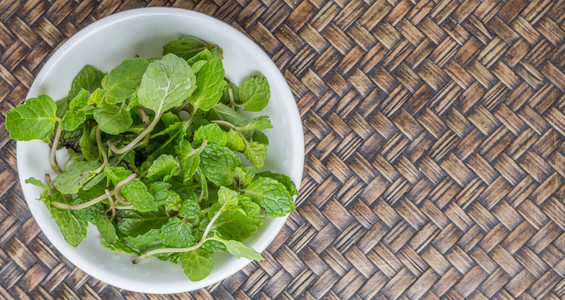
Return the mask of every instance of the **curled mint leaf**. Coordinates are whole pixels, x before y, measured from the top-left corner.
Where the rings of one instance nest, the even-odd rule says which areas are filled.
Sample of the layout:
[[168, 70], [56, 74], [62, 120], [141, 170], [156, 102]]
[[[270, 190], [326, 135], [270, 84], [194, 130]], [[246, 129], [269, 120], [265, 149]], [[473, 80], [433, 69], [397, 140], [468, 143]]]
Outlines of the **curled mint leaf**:
[[239, 87], [239, 95], [241, 103], [240, 105], [246, 110], [255, 112], [260, 111], [265, 108], [268, 103], [270, 96], [270, 90], [268, 82], [266, 78], [262, 74], [258, 73], [254, 73], [242, 81]]

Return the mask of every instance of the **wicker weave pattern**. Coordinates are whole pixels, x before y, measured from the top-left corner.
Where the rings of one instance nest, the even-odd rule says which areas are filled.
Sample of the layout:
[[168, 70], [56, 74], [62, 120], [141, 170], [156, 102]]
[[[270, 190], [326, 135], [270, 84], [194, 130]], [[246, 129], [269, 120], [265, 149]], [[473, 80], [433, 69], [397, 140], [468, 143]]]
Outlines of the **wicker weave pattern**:
[[[297, 208], [273, 244], [263, 253], [267, 261], [254, 263], [222, 282], [197, 292], [174, 296], [181, 299], [283, 298], [332, 299], [537, 298], [564, 299], [565, 291], [565, 1], [538, 0], [482, 1], [476, 0], [412, 1], [408, 0], [296, 1], [211, 1], [196, 3], [181, 1], [31, 1], [23, 4], [15, 0], [0, 1], [0, 123], [4, 123], [5, 111], [22, 102], [35, 76], [51, 53], [78, 30], [100, 18], [122, 10], [144, 6], [178, 6], [200, 11], [230, 23], [260, 44], [281, 69], [294, 93], [303, 119], [306, 147], [306, 166]], [[93, 279], [64, 259], [43, 236], [24, 202], [17, 177], [14, 145], [2, 124], [0, 132], [0, 298], [44, 298], [159, 299], [168, 297], [125, 292]]]

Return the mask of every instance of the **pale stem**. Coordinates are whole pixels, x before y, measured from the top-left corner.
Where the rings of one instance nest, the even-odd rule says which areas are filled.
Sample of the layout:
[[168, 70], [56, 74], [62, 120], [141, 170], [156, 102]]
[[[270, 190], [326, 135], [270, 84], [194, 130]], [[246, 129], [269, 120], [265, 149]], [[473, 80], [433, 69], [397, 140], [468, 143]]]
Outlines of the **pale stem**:
[[132, 141], [127, 145], [120, 149], [115, 146], [112, 142], [108, 140], [107, 142], [111, 150], [116, 154], [121, 154], [126, 152], [130, 150], [136, 146], [143, 138], [151, 132], [154, 127], [158, 122], [160, 118], [160, 115], [156, 115], [155, 118], [151, 124]]
[[102, 146], [101, 136], [101, 132], [98, 126], [96, 128], [96, 140], [98, 149], [101, 154], [103, 158], [103, 161], [105, 165], [108, 165], [108, 158], [106, 153]]
[[114, 191], [115, 196], [118, 201], [118, 202], [126, 204], [131, 204], [130, 202], [123, 199], [119, 194], [120, 190], [126, 185], [130, 183], [135, 179], [137, 175], [136, 173], [132, 173], [132, 174], [128, 176], [128, 177], [121, 181], [115, 186]]
[[58, 122], [58, 125], [52, 145], [50, 155], [50, 160], [51, 166], [56, 173], [61, 173], [63, 172], [59, 166], [57, 162], [56, 156], [56, 152], [61, 134], [62, 130], [61, 126], [61, 122]]
[[51, 201], [50, 205], [51, 204], [54, 207], [62, 209], [77, 210], [79, 210], [90, 206], [100, 202], [104, 200], [109, 196], [105, 194], [104, 194], [100, 196], [87, 202], [80, 204], [74, 204], [64, 203], [56, 201]]
[[240, 128], [228, 122], [220, 120], [213, 120], [210, 122], [214, 123], [219, 124], [217, 125], [228, 127], [233, 129], [239, 132]]
[[109, 190], [107, 189], [105, 189], [105, 193], [110, 203], [110, 208], [112, 212], [112, 216], [111, 220], [113, 220], [115, 216], [116, 212], [115, 204], [113, 200]]

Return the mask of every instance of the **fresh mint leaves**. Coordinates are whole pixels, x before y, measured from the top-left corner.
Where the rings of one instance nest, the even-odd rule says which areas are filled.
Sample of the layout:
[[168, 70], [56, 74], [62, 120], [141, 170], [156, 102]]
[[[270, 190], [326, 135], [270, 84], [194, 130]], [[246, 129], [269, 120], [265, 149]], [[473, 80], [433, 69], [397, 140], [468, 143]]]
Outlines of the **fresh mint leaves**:
[[[31, 177], [25, 182], [42, 188], [41, 200], [45, 203], [67, 242], [76, 247], [86, 236], [88, 222], [99, 231], [101, 244], [108, 249], [138, 255], [134, 263], [151, 256], [181, 264], [188, 279], [197, 281], [204, 278], [212, 271], [214, 252], [228, 252], [238, 258], [262, 260], [262, 255], [242, 242], [257, 232], [267, 218], [284, 216], [295, 208], [292, 196], [299, 192], [288, 176], [270, 171], [258, 172], [266, 163], [268, 138], [262, 131], [274, 127], [267, 116], [258, 116], [248, 121], [238, 110], [261, 111], [268, 103], [270, 92], [267, 79], [259, 73], [252, 74], [237, 85], [226, 78], [220, 47], [194, 37], [182, 36], [164, 46], [163, 57], [148, 59], [140, 58], [126, 59], [107, 74], [87, 64], [73, 80], [67, 97], [57, 102], [45, 94], [30, 99], [7, 112], [6, 127], [12, 138], [23, 141], [38, 139], [52, 142], [50, 160], [57, 177], [46, 177], [46, 182]], [[69, 147], [70, 159], [60, 164], [56, 161], [55, 152], [59, 147]], [[244, 163], [236, 151], [245, 156]]]

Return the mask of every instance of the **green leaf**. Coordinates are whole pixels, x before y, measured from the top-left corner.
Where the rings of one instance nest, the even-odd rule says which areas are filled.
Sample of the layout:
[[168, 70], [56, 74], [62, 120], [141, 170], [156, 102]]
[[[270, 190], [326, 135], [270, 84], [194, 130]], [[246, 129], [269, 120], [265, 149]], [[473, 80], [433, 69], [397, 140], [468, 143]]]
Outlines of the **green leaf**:
[[190, 101], [195, 110], [200, 109], [200, 110], [207, 111], [213, 107], [220, 99], [224, 85], [224, 70], [220, 57], [214, 56], [201, 68], [196, 79], [196, 90]]
[[[46, 204], [50, 212], [52, 217], [56, 223], [59, 227], [63, 236], [68, 243], [73, 247], [77, 247], [86, 236], [87, 222], [76, 218], [72, 213], [71, 210], [65, 209], [61, 209], [51, 206], [47, 200]], [[68, 203], [67, 197], [58, 192], [56, 192], [47, 199], [51, 200], [66, 203]]]
[[81, 90], [72, 100], [69, 104], [68, 110], [73, 111], [77, 111], [84, 110], [88, 105], [89, 98], [90, 94], [87, 90]]
[[[155, 249], [159, 248], [163, 248], [165, 246], [161, 242], [160, 229], [151, 229], [141, 234], [134, 236], [128, 236], [123, 239], [126, 245], [136, 250], [141, 253], [143, 253]], [[161, 226], [162, 224], [158, 225]]]
[[115, 251], [123, 252], [129, 254], [140, 254], [135, 252], [137, 251], [132, 250], [127, 244], [120, 240], [116, 240], [113, 244], [109, 244], [103, 239], [101, 239], [100, 244], [105, 247], [109, 249]]
[[99, 106], [103, 104], [107, 91], [103, 89], [99, 88], [94, 91], [90, 95], [88, 102], [89, 105]]
[[64, 114], [68, 111], [68, 106], [71, 99], [70, 99], [67, 97], [64, 98], [59, 100], [55, 102], [55, 103], [57, 107], [56, 112], [56, 116], [59, 118], [63, 118]]
[[[206, 240], [201, 247], [201, 248], [213, 253], [218, 252], [227, 252], [226, 247], [223, 243], [216, 240], [212, 240], [208, 239], [210, 240]], [[203, 233], [199, 232], [197, 232], [201, 235]]]
[[239, 196], [238, 200], [239, 204], [237, 206], [222, 213], [213, 225], [223, 238], [242, 241], [252, 236], [264, 223], [264, 218], [260, 206], [253, 202], [246, 196]]
[[74, 163], [70, 166], [67, 172], [62, 173], [57, 176], [54, 183], [58, 191], [64, 194], [76, 194], [81, 187], [98, 173], [101, 165], [99, 161], [92, 161], [88, 162], [84, 161]]
[[96, 218], [95, 226], [96, 226], [102, 237], [107, 243], [107, 244], [111, 245], [115, 243], [117, 238], [114, 224], [109, 220], [105, 214], [98, 214]]
[[83, 129], [83, 133], [80, 138], [79, 143], [81, 150], [82, 154], [84, 155], [85, 159], [89, 161], [93, 161], [98, 160], [99, 155], [99, 151], [96, 144], [95, 145], [94, 138], [96, 129], [85, 126]]
[[241, 242], [233, 240], [225, 240], [216, 238], [219, 240], [225, 245], [228, 252], [238, 258], [244, 258], [251, 259], [257, 261], [265, 260], [264, 259], [259, 252]]
[[253, 182], [244, 189], [244, 194], [260, 206], [266, 210], [266, 216], [271, 218], [284, 216], [296, 208], [291, 196], [284, 185], [274, 179], [267, 177], [257, 177]]
[[[239, 89], [237, 85], [235, 83], [231, 82], [226, 78], [225, 78], [227, 85], [223, 92], [220, 102], [227, 105], [241, 103], [241, 101], [239, 95]], [[245, 123], [241, 125], [237, 125], [237, 126], [241, 126], [245, 125]], [[231, 98], [233, 95], [233, 102]], [[231, 91], [231, 97], [230, 95], [230, 89]]]
[[182, 265], [184, 272], [188, 278], [192, 281], [198, 281], [203, 279], [209, 275], [212, 269], [214, 261], [213, 260], [213, 253], [203, 249], [199, 248], [198, 249], [184, 253], [183, 252], [182, 259]]
[[153, 196], [158, 207], [159, 206], [164, 205], [168, 208], [174, 210], [179, 210], [183, 201], [181, 197], [175, 191], [171, 189], [171, 184], [164, 182], [155, 182], [150, 185], [149, 191]]
[[190, 59], [197, 54], [202, 51], [208, 48], [213, 48], [214, 45], [206, 42], [195, 37], [183, 35], [178, 39], [170, 42], [166, 44], [163, 48], [163, 55], [170, 53], [172, 53], [186, 60]]
[[82, 189], [85, 190], [89, 190], [95, 186], [102, 181], [106, 177], [104, 173], [99, 173], [82, 186]]
[[259, 177], [268, 177], [276, 180], [285, 186], [285, 187], [290, 194], [290, 195], [294, 195], [298, 194], [298, 190], [295, 185], [292, 181], [289, 176], [283, 174], [271, 172], [272, 171], [262, 171], [264, 172], [257, 173], [256, 176]]
[[207, 62], [207, 60], [199, 60], [190, 65], [192, 69], [195, 74], [198, 74], [199, 72], [202, 68]]
[[209, 111], [208, 118], [210, 120], [220, 120], [228, 122], [236, 126], [241, 127], [245, 126], [247, 123], [247, 119], [237, 112], [230, 107], [222, 103], [218, 103], [212, 107]]
[[198, 197], [194, 191], [190, 190], [189, 196], [185, 198], [183, 202], [179, 211], [179, 216], [183, 217], [184, 218], [195, 218], [201, 215], [201, 209], [199, 205], [198, 198]]
[[130, 112], [126, 110], [126, 106], [123, 104], [121, 105], [104, 105], [97, 107], [94, 111], [94, 119], [96, 120], [101, 131], [114, 135], [122, 133], [127, 131], [131, 127], [133, 120]]
[[238, 193], [224, 186], [221, 186], [218, 191], [218, 202], [225, 208], [223, 209], [228, 209], [238, 204]]
[[129, 170], [122, 167], [111, 167], [105, 166], [104, 169], [104, 173], [111, 181], [114, 185], [115, 185], [133, 173]]
[[226, 133], [227, 141], [227, 147], [233, 150], [242, 152], [245, 148], [245, 143], [244, 141], [238, 133], [238, 132], [230, 128], [230, 130]]
[[105, 101], [109, 104], [115, 104], [123, 101], [132, 96], [132, 95], [136, 90], [139, 85], [144, 74], [149, 64], [144, 58], [136, 58], [134, 59], [129, 59], [124, 61], [112, 70], [101, 82], [102, 86], [107, 92]]
[[147, 177], [149, 181], [153, 182], [158, 180], [167, 181], [172, 177], [177, 175], [180, 173], [181, 169], [179, 164], [172, 155], [162, 154], [155, 160], [149, 168], [147, 173]]
[[69, 99], [73, 99], [82, 89], [86, 90], [90, 93], [101, 87], [101, 81], [105, 74], [94, 67], [90, 65], [86, 65], [86, 66], [82, 68], [73, 80], [71, 86], [68, 96]]
[[41, 95], [36, 98], [27, 99], [25, 103], [17, 106], [7, 112], [5, 124], [6, 128], [9, 132], [12, 139], [23, 141], [27, 141], [35, 139], [45, 139], [54, 131], [56, 123], [59, 119], [56, 114], [57, 110], [57, 106], [53, 100], [48, 95]]
[[193, 149], [189, 141], [184, 139], [175, 146], [175, 152], [179, 160], [183, 174], [183, 181], [188, 182], [195, 174], [196, 170], [200, 163], [200, 156], [201, 150]]
[[[96, 204], [88, 206], [88, 207], [78, 210], [72, 210], [72, 212], [75, 216], [77, 218], [84, 221], [89, 222], [95, 223], [96, 221], [97, 216], [101, 213], [103, 213], [103, 208], [102, 203], [96, 203]], [[77, 197], [70, 202], [70, 203], [74, 205], [82, 204], [89, 201], [81, 197]]]
[[195, 239], [192, 233], [192, 224], [175, 217], [169, 219], [167, 223], [162, 226], [160, 230], [161, 241], [164, 245], [172, 247], [187, 247], [191, 246], [195, 244]]
[[252, 131], [256, 130], [260, 130], [269, 128], [273, 128], [268, 116], [259, 116], [249, 121], [249, 123], [243, 128], [241, 129]]
[[156, 116], [161, 116], [161, 114], [170, 109], [181, 105], [185, 99], [192, 95], [192, 93], [196, 87], [196, 79], [191, 69], [188, 65], [185, 60], [173, 54], [166, 54], [162, 59], [152, 62], [148, 67], [142, 79], [138, 92], [138, 98], [139, 104], [154, 111]]
[[244, 168], [236, 167], [233, 172], [234, 176], [234, 185], [236, 185], [240, 187], [243, 187], [249, 185], [252, 181], [255, 175], [255, 168], [253, 167], [246, 167]]
[[154, 212], [142, 212], [135, 210], [122, 210], [117, 214], [116, 219], [116, 223], [119, 229], [125, 234], [131, 236], [137, 236], [145, 233], [153, 229], [159, 228], [166, 223], [169, 217], [161, 207], [158, 211]]
[[141, 212], [152, 212], [158, 210], [155, 200], [145, 184], [144, 184], [140, 179], [136, 178], [131, 182], [122, 187], [119, 193], [123, 197], [128, 201], [132, 203], [135, 208]]
[[205, 61], [209, 60], [212, 56], [212, 52], [208, 49], [204, 49], [193, 56], [189, 59], [187, 61], [188, 64], [191, 65], [197, 62], [201, 61]]
[[239, 87], [239, 94], [241, 103], [245, 110], [255, 112], [260, 111], [265, 108], [268, 103], [270, 96], [270, 90], [268, 82], [266, 78], [262, 74], [258, 73], [254, 73], [242, 81]]
[[68, 110], [65, 114], [62, 120], [61, 121], [61, 128], [64, 130], [68, 131], [72, 131], [76, 129], [82, 124], [86, 121], [86, 113], [83, 111], [74, 111]]
[[211, 143], [205, 147], [200, 156], [201, 156], [200, 166], [207, 179], [217, 186], [224, 186], [232, 184], [233, 180], [233, 170], [237, 167], [241, 167], [241, 160], [235, 153], [226, 147]]
[[252, 141], [257, 142], [264, 145], [268, 146], [269, 144], [269, 140], [267, 136], [263, 133], [259, 131], [255, 131], [252, 136]]
[[267, 150], [265, 145], [254, 141], [248, 142], [244, 150], [244, 154], [247, 159], [253, 164], [254, 164], [257, 169], [262, 169], [265, 164], [267, 155]]
[[42, 188], [45, 190], [49, 190], [53, 187], [46, 184], [40, 180], [33, 177], [31, 177], [25, 180], [26, 185], [27, 184], [31, 184]]
[[198, 128], [194, 134], [193, 141], [196, 146], [200, 146], [205, 139], [209, 142], [219, 144], [217, 145], [225, 146], [227, 143], [227, 136], [225, 132], [221, 129], [219, 125], [212, 123], [210, 124], [204, 125]]

